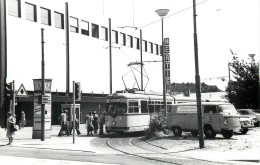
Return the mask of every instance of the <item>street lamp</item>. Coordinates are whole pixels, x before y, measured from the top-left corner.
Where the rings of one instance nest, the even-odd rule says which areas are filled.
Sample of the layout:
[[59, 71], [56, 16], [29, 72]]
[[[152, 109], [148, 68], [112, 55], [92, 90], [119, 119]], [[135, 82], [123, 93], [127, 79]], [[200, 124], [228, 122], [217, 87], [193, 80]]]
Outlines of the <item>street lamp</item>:
[[155, 11], [158, 15], [159, 16], [161, 17], [162, 27], [162, 66], [163, 82], [163, 99], [165, 110], [165, 116], [166, 114], [167, 107], [166, 98], [166, 85], [165, 64], [164, 48], [164, 42], [163, 27], [163, 20], [164, 16], [166, 16], [168, 14], [169, 10], [167, 9], [159, 9]]

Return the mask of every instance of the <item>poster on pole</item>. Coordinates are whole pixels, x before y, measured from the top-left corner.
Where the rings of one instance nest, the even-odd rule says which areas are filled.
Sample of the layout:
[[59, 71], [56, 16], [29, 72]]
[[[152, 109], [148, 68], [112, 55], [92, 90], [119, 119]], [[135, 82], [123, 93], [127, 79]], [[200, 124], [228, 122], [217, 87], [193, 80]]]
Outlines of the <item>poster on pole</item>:
[[[38, 99], [41, 99], [41, 93], [34, 93], [34, 118], [33, 127], [33, 131], [41, 131], [41, 100]], [[45, 95], [47, 95], [50, 100], [50, 101], [46, 102], [45, 105], [45, 130], [51, 130], [51, 97], [51, 93], [45, 93]]]

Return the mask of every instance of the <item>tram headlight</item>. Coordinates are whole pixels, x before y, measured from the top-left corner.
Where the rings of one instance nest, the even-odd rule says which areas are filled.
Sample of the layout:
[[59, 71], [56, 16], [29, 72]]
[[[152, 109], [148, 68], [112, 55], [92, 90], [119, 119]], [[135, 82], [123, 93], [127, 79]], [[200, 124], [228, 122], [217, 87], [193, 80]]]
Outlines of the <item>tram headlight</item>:
[[227, 126], [228, 124], [227, 120], [225, 118], [224, 123], [224, 125]]

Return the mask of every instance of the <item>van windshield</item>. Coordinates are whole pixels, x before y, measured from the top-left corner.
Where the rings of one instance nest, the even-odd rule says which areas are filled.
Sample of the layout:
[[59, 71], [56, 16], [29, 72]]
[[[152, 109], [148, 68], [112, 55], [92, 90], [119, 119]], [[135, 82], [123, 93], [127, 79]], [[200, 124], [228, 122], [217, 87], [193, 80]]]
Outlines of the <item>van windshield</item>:
[[238, 115], [238, 113], [235, 108], [231, 103], [230, 105], [228, 104], [226, 105], [219, 105], [219, 113], [227, 114], [232, 115]]

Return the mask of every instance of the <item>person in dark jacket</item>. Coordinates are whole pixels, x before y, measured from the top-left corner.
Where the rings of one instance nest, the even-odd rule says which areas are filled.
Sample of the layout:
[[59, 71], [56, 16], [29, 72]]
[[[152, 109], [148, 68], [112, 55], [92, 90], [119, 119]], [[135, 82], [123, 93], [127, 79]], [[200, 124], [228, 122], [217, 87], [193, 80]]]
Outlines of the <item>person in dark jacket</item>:
[[99, 119], [98, 114], [97, 116], [96, 112], [93, 112], [93, 123], [92, 121], [94, 129], [94, 134], [97, 134], [98, 133]]

